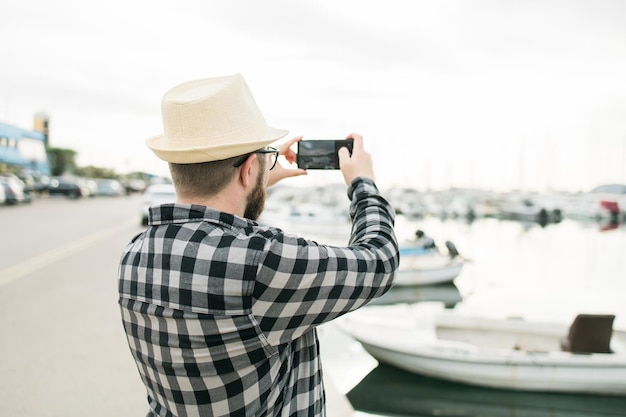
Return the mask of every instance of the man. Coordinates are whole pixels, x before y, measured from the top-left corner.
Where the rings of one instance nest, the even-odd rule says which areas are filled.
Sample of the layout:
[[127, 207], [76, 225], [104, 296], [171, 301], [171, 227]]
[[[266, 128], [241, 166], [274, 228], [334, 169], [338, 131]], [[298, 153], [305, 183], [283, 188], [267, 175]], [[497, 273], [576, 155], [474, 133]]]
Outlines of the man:
[[147, 391], [151, 416], [325, 416], [325, 401], [316, 327], [359, 307], [390, 289], [399, 260], [398, 247], [393, 228], [393, 210], [375, 188], [371, 156], [364, 150], [362, 136], [354, 134], [353, 154], [343, 147], [339, 152], [341, 171], [348, 187], [353, 223], [350, 245], [342, 248], [326, 246], [284, 233], [277, 228], [261, 227], [254, 221], [263, 209], [266, 187], [281, 179], [306, 173], [275, 164], [279, 153], [292, 163], [296, 156], [289, 146], [301, 138], [296, 138], [276, 149], [266, 147], [288, 133], [267, 126], [242, 76], [236, 75], [195, 81], [177, 86], [164, 95], [162, 106], [164, 134], [147, 140], [148, 146], [168, 164], [177, 193], [177, 202], [151, 208], [148, 229], [134, 238], [124, 251], [119, 270], [119, 301], [130, 348]]
[[420, 229], [418, 229], [415, 233], [417, 245], [427, 250], [436, 250], [437, 248], [435, 241], [430, 236], [426, 235], [424, 231]]

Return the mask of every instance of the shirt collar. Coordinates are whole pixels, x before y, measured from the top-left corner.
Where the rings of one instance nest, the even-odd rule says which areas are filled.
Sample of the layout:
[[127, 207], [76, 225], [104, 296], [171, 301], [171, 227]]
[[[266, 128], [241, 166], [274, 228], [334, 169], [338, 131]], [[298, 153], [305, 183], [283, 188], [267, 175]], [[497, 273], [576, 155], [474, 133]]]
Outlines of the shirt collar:
[[199, 205], [169, 203], [151, 207], [149, 209], [149, 225], [156, 225], [205, 221], [222, 224], [230, 227], [243, 228], [258, 225], [254, 221], [214, 209], [210, 207]]

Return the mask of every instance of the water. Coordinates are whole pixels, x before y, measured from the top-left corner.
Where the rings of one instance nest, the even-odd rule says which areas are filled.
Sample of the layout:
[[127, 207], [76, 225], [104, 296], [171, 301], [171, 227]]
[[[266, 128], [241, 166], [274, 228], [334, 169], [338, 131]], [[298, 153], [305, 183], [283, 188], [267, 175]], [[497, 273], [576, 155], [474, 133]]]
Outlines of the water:
[[610, 312], [617, 315], [616, 326], [626, 327], [626, 230], [623, 226], [603, 231], [603, 225], [596, 223], [584, 223], [568, 220], [543, 227], [534, 223], [524, 223], [487, 218], [468, 223], [430, 218], [419, 221], [410, 221], [400, 218], [397, 223], [398, 235], [412, 234], [418, 226], [439, 241], [448, 240], [454, 242], [462, 255], [470, 260], [455, 281], [463, 300], [457, 304], [456, 308], [492, 316], [515, 316], [568, 321], [580, 312]]
[[522, 417], [586, 417], [623, 416], [626, 412], [626, 399], [619, 397], [608, 397], [585, 395], [576, 395], [498, 390], [451, 383], [408, 373], [392, 367], [381, 365], [368, 374], [355, 388], [348, 393], [348, 398], [356, 409], [362, 410], [363, 415], [404, 416]]
[[[608, 228], [601, 224], [567, 220], [543, 227], [537, 224], [482, 218], [471, 223], [433, 218], [410, 220], [399, 217], [395, 226], [400, 239], [412, 237], [416, 229], [422, 229], [442, 246], [445, 239], [454, 242], [462, 255], [470, 260], [452, 285], [406, 289], [385, 302], [385, 308], [398, 308], [397, 303], [442, 303], [451, 308], [491, 317], [518, 317], [568, 323], [580, 312], [616, 314], [615, 327], [626, 329], [626, 228], [622, 226]], [[425, 378], [386, 366], [380, 366], [353, 340], [331, 325], [321, 329], [322, 351], [325, 369], [341, 392], [346, 393], [355, 408], [366, 415], [397, 416], [605, 416], [626, 416], [626, 397], [612, 397], [512, 392], [466, 386]]]

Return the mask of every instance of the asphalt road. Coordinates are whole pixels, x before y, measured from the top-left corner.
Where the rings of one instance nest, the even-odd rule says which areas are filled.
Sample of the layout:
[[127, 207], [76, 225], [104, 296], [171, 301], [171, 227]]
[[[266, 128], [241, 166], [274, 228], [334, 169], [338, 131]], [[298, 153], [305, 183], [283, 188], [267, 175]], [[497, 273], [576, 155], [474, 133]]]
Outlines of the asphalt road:
[[[141, 231], [139, 211], [141, 196], [111, 198], [102, 197], [68, 200], [63, 198], [43, 197], [23, 206], [0, 206], [0, 416], [39, 417], [78, 417], [145, 416], [148, 409], [145, 392], [126, 342], [117, 305], [117, 266], [122, 249], [131, 238]], [[352, 415], [351, 406], [335, 387], [336, 383], [327, 379], [326, 384], [329, 417], [344, 417]], [[337, 376], [346, 374], [346, 356], [340, 353], [346, 344], [338, 339], [329, 343], [328, 364]], [[341, 349], [332, 348], [333, 344], [341, 344]], [[330, 374], [325, 364], [325, 377]]]
[[10, 207], [0, 206], [0, 416], [40, 417], [51, 416], [145, 416], [147, 409], [144, 390], [126, 343], [117, 306], [117, 265], [122, 248], [139, 230], [139, 196], [115, 198], [90, 198], [79, 200], [68, 200], [61, 198], [39, 198], [29, 205]]

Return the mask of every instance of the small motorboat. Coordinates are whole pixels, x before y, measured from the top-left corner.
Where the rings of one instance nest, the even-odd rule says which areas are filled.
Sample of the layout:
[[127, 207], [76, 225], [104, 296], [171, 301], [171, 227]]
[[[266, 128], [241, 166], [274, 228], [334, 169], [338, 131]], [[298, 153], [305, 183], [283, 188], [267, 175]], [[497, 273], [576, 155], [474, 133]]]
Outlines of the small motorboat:
[[400, 265], [395, 278], [395, 285], [400, 286], [433, 285], [437, 284], [450, 283], [460, 274], [466, 261], [459, 253], [455, 245], [449, 241], [445, 243], [448, 253], [444, 253], [437, 248], [425, 248], [421, 246], [412, 246], [404, 245], [400, 247]]
[[410, 319], [400, 320], [404, 315], [387, 316], [383, 307], [372, 307], [349, 315], [340, 322], [341, 328], [350, 334], [377, 360], [417, 374], [455, 382], [488, 387], [515, 390], [626, 396], [626, 332], [611, 329], [615, 315], [579, 314], [569, 327], [565, 324], [527, 321], [519, 318], [501, 319], [470, 316], [454, 310], [427, 310], [421, 314], [411, 314]]

